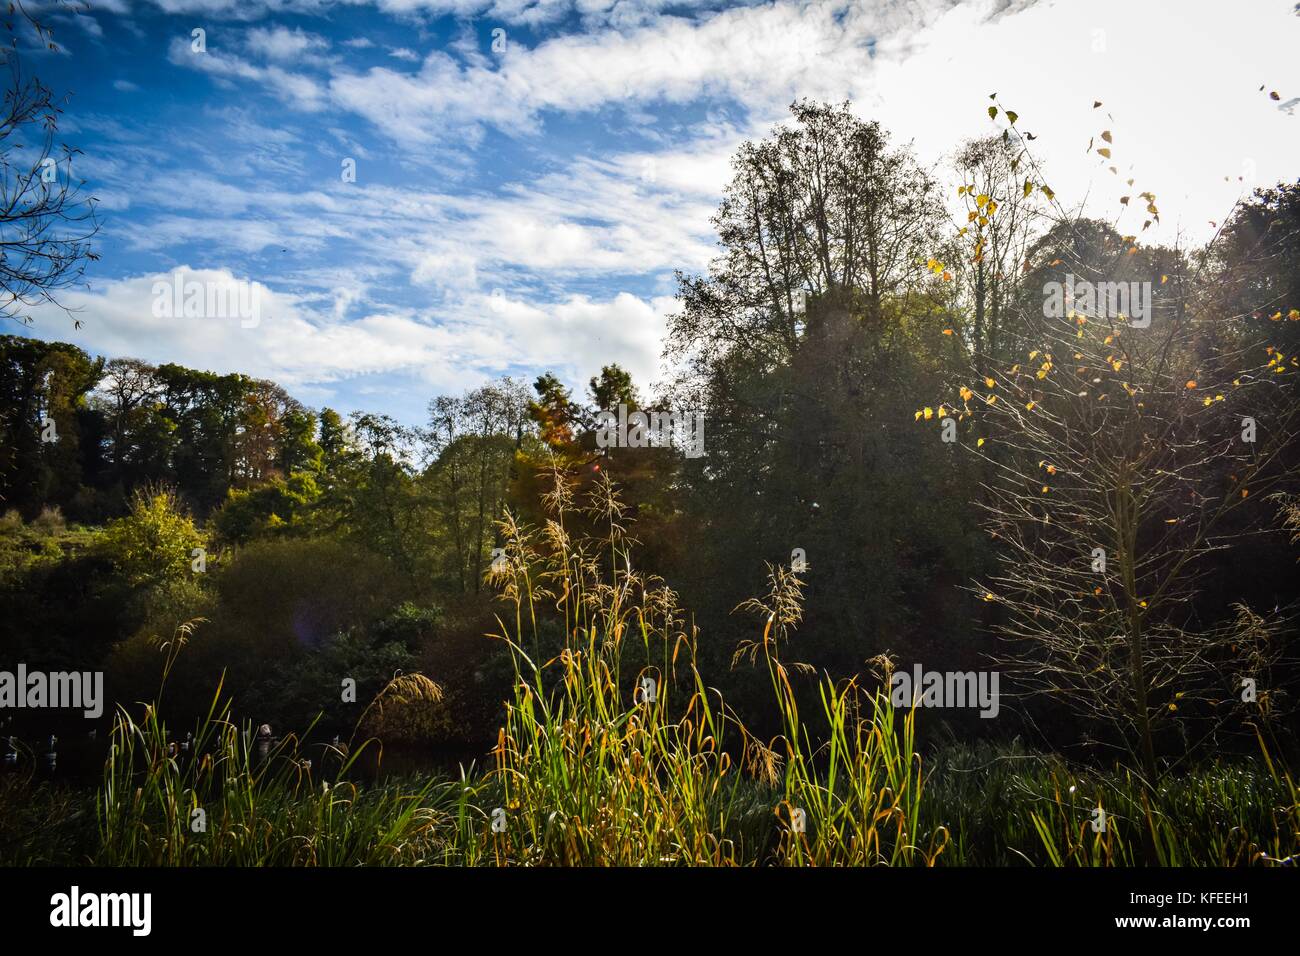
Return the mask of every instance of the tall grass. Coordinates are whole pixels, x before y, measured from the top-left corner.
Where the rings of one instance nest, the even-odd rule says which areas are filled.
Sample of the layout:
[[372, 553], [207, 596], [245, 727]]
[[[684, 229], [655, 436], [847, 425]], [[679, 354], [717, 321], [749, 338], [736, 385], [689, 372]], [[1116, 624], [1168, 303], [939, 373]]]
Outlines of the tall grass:
[[[1012, 746], [949, 744], [925, 767], [916, 747], [913, 712], [895, 709], [888, 697], [890, 661], [875, 660], [882, 682], [834, 681], [792, 656], [802, 612], [802, 582], [790, 569], [771, 567], [766, 593], [738, 607], [757, 616], [756, 637], [738, 648], [732, 664], [766, 672], [781, 724], [777, 736], [760, 741], [697, 670], [697, 633], [664, 581], [634, 568], [623, 503], [605, 478], [579, 507], [569, 478], [557, 468], [542, 527], [526, 527], [508, 513], [501, 523], [505, 559], [490, 574], [506, 605], [495, 634], [513, 659], [514, 681], [488, 771], [463, 770], [458, 778], [359, 783], [359, 759], [381, 745], [375, 738], [442, 697], [438, 687], [419, 675], [397, 676], [368, 707], [348, 744], [310, 746], [293, 734], [273, 742], [234, 722], [220, 686], [186, 746], [179, 746], [160, 716], [167, 676], [190, 635], [187, 626], [168, 644], [159, 699], [135, 712], [119, 707], [93, 816], [97, 826], [89, 861], [106, 865], [499, 865], [732, 866], [755, 865], [1295, 865], [1300, 851], [1300, 793], [1260, 739], [1261, 759], [1253, 764], [1216, 763], [1150, 786], [1126, 770], [1087, 770]], [[21, 862], [64, 862], [85, 841], [65, 827], [55, 834], [35, 824], [28, 833], [0, 826], [0, 843]], [[75, 815], [74, 798], [39, 787], [31, 792]], [[0, 787], [0, 805], [14, 804], [14, 785]]]
[[1166, 776], [1154, 789], [1123, 766], [1108, 771], [1069, 765], [1057, 756], [1030, 753], [1015, 745], [948, 745], [939, 752], [928, 783], [925, 817], [944, 820], [953, 830], [953, 845], [945, 860], [966, 865], [1119, 866], [1262, 866], [1295, 865], [1300, 861], [1300, 798], [1290, 774], [1276, 766], [1261, 736], [1259, 761], [1212, 762], [1186, 774]]
[[[769, 594], [744, 605], [767, 616], [762, 636], [738, 654], [766, 667], [786, 731], [768, 743], [754, 738], [716, 692], [706, 686], [696, 666], [696, 632], [686, 627], [675, 595], [661, 580], [633, 569], [622, 504], [608, 478], [599, 478], [586, 505], [576, 510], [567, 477], [557, 470], [544, 527], [530, 530], [508, 515], [502, 523], [505, 562], [493, 575], [513, 613], [496, 636], [508, 645], [515, 665], [514, 689], [495, 751], [494, 778], [500, 785], [507, 820], [504, 830], [487, 829], [483, 858], [505, 865], [731, 865], [761, 863], [866, 865], [932, 863], [947, 836], [940, 830], [925, 839], [919, 831], [922, 777], [910, 713], [898, 721], [884, 694], [867, 694], [854, 682], [819, 687], [826, 742], [814, 747], [811, 729], [801, 721], [791, 675], [811, 672], [807, 665], [786, 665], [780, 647], [799, 618], [799, 581], [781, 569], [773, 569]], [[549, 599], [564, 622], [564, 644], [543, 660], [538, 608]], [[606, 530], [603, 538], [574, 539], [568, 528], [573, 518]], [[765, 807], [758, 802], [766, 792], [775, 798]]]
[[[319, 745], [309, 753], [294, 734], [275, 741], [254, 735], [252, 725], [236, 726], [219, 687], [207, 712], [184, 745], [178, 744], [161, 719], [158, 703], [145, 705], [138, 719], [127, 708], [118, 707], [97, 808], [99, 843], [93, 862], [104, 865], [187, 866], [280, 866], [407, 865], [442, 862], [456, 858], [440, 822], [454, 818], [465, 793], [434, 780], [412, 785], [397, 780], [381, 786], [361, 787], [348, 775], [373, 739], [353, 749], [345, 745]], [[414, 693], [435, 696], [413, 674], [394, 679], [362, 719], [385, 700], [400, 702]], [[185, 628], [164, 650], [168, 651], [162, 686], [189, 631]]]

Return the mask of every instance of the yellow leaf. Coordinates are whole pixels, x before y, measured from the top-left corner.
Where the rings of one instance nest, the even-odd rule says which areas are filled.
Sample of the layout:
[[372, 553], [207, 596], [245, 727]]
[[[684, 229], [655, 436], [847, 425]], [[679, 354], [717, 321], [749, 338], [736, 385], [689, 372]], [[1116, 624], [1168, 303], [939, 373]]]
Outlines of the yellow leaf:
[[923, 410], [923, 415], [926, 420], [930, 420], [934, 415], [934, 410], [930, 407], [925, 407]]
[[986, 440], [983, 438], [979, 438], [977, 442], [977, 447], [982, 447], [984, 444]]
[[986, 387], [991, 388], [995, 388], [996, 384], [995, 380], [990, 377], [986, 377], [985, 382]]

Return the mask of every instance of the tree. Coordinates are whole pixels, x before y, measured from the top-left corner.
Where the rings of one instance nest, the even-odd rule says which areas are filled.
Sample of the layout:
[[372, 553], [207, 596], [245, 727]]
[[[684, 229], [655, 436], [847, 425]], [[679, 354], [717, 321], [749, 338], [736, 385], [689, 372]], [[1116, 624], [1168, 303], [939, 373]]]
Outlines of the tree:
[[523, 386], [508, 377], [467, 393], [462, 397], [441, 396], [430, 402], [427, 441], [434, 458], [421, 477], [436, 505], [437, 525], [450, 540], [447, 554], [457, 586], [463, 593], [480, 592], [498, 518], [506, 502], [516, 454], [523, 442], [529, 400]]
[[206, 542], [192, 520], [184, 511], [175, 493], [169, 489], [158, 488], [139, 491], [133, 498], [130, 514], [109, 524], [105, 531], [103, 546], [107, 554], [128, 583], [134, 587], [165, 585], [188, 578], [193, 572], [194, 550], [204, 548]]
[[756, 364], [782, 361], [799, 347], [804, 299], [838, 289], [857, 291], [870, 322], [879, 322], [884, 301], [916, 287], [923, 275], [915, 266], [936, 248], [941, 211], [934, 181], [906, 150], [889, 150], [886, 132], [877, 124], [854, 117], [847, 103], [837, 107], [805, 101], [791, 105], [795, 125], [777, 127], [769, 139], [742, 144], [733, 160], [734, 174], [714, 221], [721, 249], [706, 278], [679, 277], [682, 311], [671, 319], [670, 334], [675, 352], [697, 354], [697, 369], [706, 368], [732, 347], [752, 350]]
[[47, 343], [19, 336], [0, 336], [0, 501], [33, 515], [43, 504], [68, 505], [81, 487], [84, 463], [99, 453], [93, 442], [83, 448], [81, 432], [87, 410], [86, 396], [99, 379], [104, 360], [95, 360], [75, 346], [63, 343]]
[[[853, 673], [865, 659], [904, 642], [917, 650], [952, 610], [933, 596], [957, 569], [969, 569], [962, 506], [933, 507], [960, 494], [946, 450], [910, 432], [904, 397], [926, 382], [940, 382], [943, 318], [925, 262], [939, 246], [943, 213], [935, 182], [906, 149], [891, 149], [886, 131], [840, 107], [804, 103], [791, 107], [795, 122], [737, 150], [733, 175], [715, 220], [721, 248], [705, 277], [680, 277], [680, 312], [670, 319], [669, 357], [679, 361], [673, 404], [706, 410], [707, 456], [683, 464], [685, 524], [695, 540], [684, 559], [696, 590], [687, 593], [716, 631], [729, 627], [727, 613], [763, 573], [763, 562], [789, 564], [797, 547], [809, 565], [809, 625], [803, 645], [833, 671]], [[917, 567], [939, 566], [939, 575], [917, 575]]]
[[72, 159], [80, 152], [56, 141], [61, 106], [51, 89], [34, 76], [24, 75], [18, 42], [29, 26], [40, 44], [56, 50], [49, 29], [21, 3], [10, 3], [5, 24], [11, 40], [7, 47], [0, 46], [0, 59], [11, 75], [0, 114], [0, 316], [31, 322], [25, 309], [44, 302], [59, 305], [55, 293], [80, 281], [87, 261], [97, 258], [90, 245], [97, 230], [94, 199], [85, 199], [80, 191], [85, 182], [75, 178]]
[[[979, 379], [981, 364], [972, 365], [971, 378], [939, 408], [935, 421], [978, 419], [984, 436], [966, 445], [984, 459], [992, 476], [985, 486], [986, 527], [999, 548], [999, 569], [975, 590], [999, 612], [993, 628], [1008, 642], [1000, 660], [1032, 691], [1050, 696], [1113, 731], [1112, 741], [1126, 748], [1149, 782], [1158, 778], [1161, 735], [1174, 731], [1184, 752], [1195, 746], [1194, 726], [1209, 721], [1208, 737], [1242, 706], [1242, 681], [1255, 680], [1267, 694], [1267, 674], [1279, 651], [1280, 618], [1240, 604], [1211, 610], [1197, 600], [1209, 562], [1244, 537], [1232, 519], [1240, 510], [1260, 507], [1267, 492], [1294, 480], [1282, 454], [1297, 438], [1297, 410], [1278, 383], [1297, 368], [1263, 343], [1245, 338], [1227, 346], [1221, 317], [1202, 311], [1204, 300], [1182, 298], [1182, 284], [1154, 278], [1149, 328], [1111, 310], [1082, 305], [1059, 317], [1023, 322], [1038, 334], [1038, 345]], [[1053, 265], [1091, 275], [1109, 263], [1116, 248], [1137, 275], [1171, 258], [1165, 250], [1140, 250], [1099, 224], [1074, 223], [1060, 229], [1097, 239], [1091, 262]]]
[[952, 242], [956, 252], [949, 267], [956, 280], [954, 287], [964, 298], [962, 312], [971, 319], [966, 334], [972, 354], [983, 356], [1001, 356], [1006, 345], [1004, 334], [1016, 331], [1005, 326], [1016, 318], [1008, 312], [1019, 293], [1030, 254], [1030, 246], [1044, 224], [1039, 192], [1025, 188], [1024, 156], [1018, 143], [998, 135], [968, 142], [957, 154], [954, 167], [963, 184], [957, 188], [965, 207], [965, 218]]

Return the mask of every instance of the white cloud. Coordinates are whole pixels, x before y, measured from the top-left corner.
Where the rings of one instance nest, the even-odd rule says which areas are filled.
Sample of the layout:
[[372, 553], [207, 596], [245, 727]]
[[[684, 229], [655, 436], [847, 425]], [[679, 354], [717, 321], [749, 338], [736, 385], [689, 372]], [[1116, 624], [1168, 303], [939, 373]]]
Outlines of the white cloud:
[[301, 62], [305, 54], [328, 49], [329, 41], [318, 35], [306, 32], [299, 28], [289, 29], [283, 26], [277, 25], [267, 28], [253, 28], [247, 33], [246, 41], [250, 51], [265, 58], [280, 61]]
[[[768, 112], [798, 95], [842, 97], [858, 75], [873, 68], [868, 46], [885, 32], [918, 24], [917, 7], [885, 1], [866, 3], [843, 0], [808, 0], [726, 10], [697, 19], [667, 16], [633, 29], [612, 28], [553, 37], [530, 49], [512, 41], [499, 59], [462, 64], [440, 50], [429, 54], [417, 74], [399, 74], [379, 66], [362, 73], [339, 71], [330, 78], [330, 94], [336, 103], [363, 116], [396, 139], [414, 144], [432, 141], [441, 131], [489, 124], [514, 133], [537, 132], [543, 112], [592, 111], [609, 104], [688, 103], [711, 99], [731, 100]], [[939, 12], [956, 0], [929, 0], [928, 7]], [[1001, 5], [984, 4], [990, 12]]]
[[[1158, 195], [1165, 225], [1147, 236], [1168, 240], [1181, 225], [1192, 241], [1204, 240], [1245, 186], [1235, 178], [1250, 171], [1258, 184], [1296, 176], [1300, 123], [1257, 88], [1279, 89], [1283, 103], [1300, 93], [1300, 19], [1265, 5], [1241, 4], [1226, 18], [1213, 0], [1184, 0], [1176, 14], [1124, 0], [1064, 0], [1038, 5], [981, 0], [787, 0], [722, 10], [659, 0], [529, 3], [522, 0], [379, 0], [379, 9], [403, 16], [452, 10], [509, 24], [558, 22], [559, 14], [578, 13], [529, 48], [512, 25], [506, 54], [489, 56], [480, 34], [465, 26], [418, 66], [347, 66], [346, 51], [376, 45], [364, 38], [337, 41], [330, 56], [303, 31], [270, 24], [248, 31], [253, 60], [219, 49], [192, 55], [187, 38], [173, 42], [170, 59], [240, 91], [252, 83], [302, 111], [304, 134], [250, 106], [202, 112], [239, 157], [171, 163], [184, 135], [114, 128], [104, 117], [70, 117], [122, 145], [81, 161], [113, 186], [107, 197], [133, 214], [107, 223], [113, 240], [163, 266], [174, 256], [241, 265], [278, 289], [283, 316], [258, 330], [154, 328], [130, 303], [147, 276], [107, 283], [86, 300], [87, 331], [108, 355], [140, 353], [202, 366], [212, 361], [325, 393], [343, 379], [396, 374], [451, 391], [513, 368], [549, 368], [578, 384], [611, 359], [627, 365], [644, 386], [654, 374], [666, 315], [672, 270], [702, 271], [714, 251], [711, 217], [740, 140], [762, 136], [796, 96], [845, 99], [937, 166], [963, 139], [997, 130], [986, 116], [989, 92], [1017, 111], [1059, 197], [1068, 204], [1090, 195], [1092, 212], [1110, 214], [1129, 176]], [[170, 10], [252, 16], [220, 0], [155, 0]], [[1118, 177], [1084, 147], [1105, 128], [1112, 132]], [[359, 183], [340, 185], [336, 142], [363, 162]], [[455, 168], [414, 159], [477, 144]], [[301, 0], [303, 12], [326, 12], [330, 3]], [[324, 174], [312, 149], [330, 154]]]
[[[375, 311], [348, 322], [340, 317], [361, 296], [358, 288], [336, 288], [334, 309], [317, 310], [308, 296], [275, 290], [225, 269], [196, 269], [181, 265], [176, 270], [110, 281], [94, 292], [72, 291], [62, 298], [83, 323], [81, 330], [70, 330], [65, 314], [49, 306], [32, 310], [37, 332], [71, 341], [99, 355], [136, 357], [224, 373], [237, 371], [274, 380], [290, 389], [328, 396], [340, 382], [363, 377], [396, 375], [416, 379], [432, 394], [459, 391], [520, 366], [555, 368], [576, 384], [597, 373], [601, 365], [616, 360], [632, 371], [638, 382], [647, 385], [656, 373], [659, 344], [672, 299], [647, 302], [624, 292], [602, 302], [581, 295], [542, 304], [475, 294], [436, 315], [397, 310]], [[179, 274], [182, 281], [256, 290], [258, 313], [255, 325], [232, 312], [225, 317], [188, 318], [156, 315], [156, 283], [170, 288]]]
[[194, 52], [190, 38], [175, 37], [169, 47], [168, 58], [173, 64], [187, 67], [206, 73], [218, 82], [230, 83], [236, 80], [250, 81], [267, 89], [288, 103], [304, 111], [316, 111], [325, 107], [324, 90], [317, 81], [303, 74], [290, 72], [279, 66], [259, 66], [248, 62], [235, 55], [222, 52], [210, 47], [204, 52]]

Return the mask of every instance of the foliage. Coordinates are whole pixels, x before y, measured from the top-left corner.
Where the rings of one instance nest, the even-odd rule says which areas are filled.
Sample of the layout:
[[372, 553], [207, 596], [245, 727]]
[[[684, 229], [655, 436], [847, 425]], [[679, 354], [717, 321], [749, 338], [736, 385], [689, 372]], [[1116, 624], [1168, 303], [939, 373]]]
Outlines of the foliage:
[[192, 518], [185, 514], [176, 495], [168, 488], [139, 491], [133, 500], [130, 514], [109, 524], [104, 533], [103, 548], [129, 585], [135, 587], [168, 584], [184, 579], [191, 574], [196, 550], [204, 550], [205, 539], [195, 526]]

